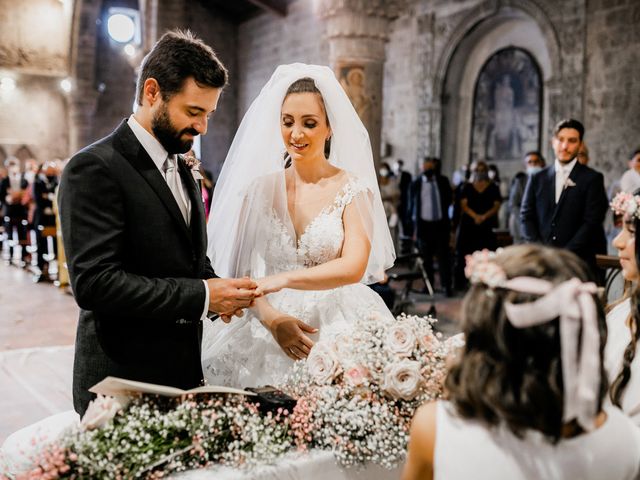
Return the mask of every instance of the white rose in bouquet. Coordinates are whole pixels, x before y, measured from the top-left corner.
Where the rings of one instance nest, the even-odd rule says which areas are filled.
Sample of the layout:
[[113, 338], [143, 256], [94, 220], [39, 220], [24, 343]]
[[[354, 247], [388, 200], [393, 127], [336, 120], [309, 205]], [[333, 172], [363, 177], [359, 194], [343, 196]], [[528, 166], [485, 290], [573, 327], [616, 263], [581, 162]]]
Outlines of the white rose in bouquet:
[[316, 383], [320, 385], [331, 383], [341, 371], [339, 363], [333, 348], [325, 343], [318, 343], [313, 346], [307, 359], [306, 366], [309, 373]]
[[81, 421], [81, 426], [83, 430], [91, 430], [101, 427], [114, 418], [119, 411], [125, 408], [128, 403], [129, 402], [122, 399], [117, 399], [113, 397], [98, 394], [97, 398], [91, 401]]
[[406, 359], [400, 361], [389, 365], [385, 368], [382, 389], [391, 396], [396, 399], [412, 400], [418, 393], [423, 382], [423, 378], [421, 372], [421, 366], [419, 362]]
[[387, 328], [384, 339], [384, 344], [388, 351], [404, 357], [409, 357], [412, 353], [416, 345], [417, 340], [412, 328], [407, 322], [397, 322]]

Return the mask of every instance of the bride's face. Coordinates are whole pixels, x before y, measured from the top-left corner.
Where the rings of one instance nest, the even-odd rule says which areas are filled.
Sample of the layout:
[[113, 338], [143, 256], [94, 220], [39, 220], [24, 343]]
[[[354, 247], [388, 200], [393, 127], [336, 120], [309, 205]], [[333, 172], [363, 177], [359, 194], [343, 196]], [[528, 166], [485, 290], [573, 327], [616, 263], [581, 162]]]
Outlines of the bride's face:
[[281, 131], [286, 150], [293, 160], [314, 159], [324, 159], [324, 149], [325, 141], [330, 137], [331, 133], [323, 103], [320, 95], [313, 93], [292, 93], [287, 96], [283, 103], [281, 113]]

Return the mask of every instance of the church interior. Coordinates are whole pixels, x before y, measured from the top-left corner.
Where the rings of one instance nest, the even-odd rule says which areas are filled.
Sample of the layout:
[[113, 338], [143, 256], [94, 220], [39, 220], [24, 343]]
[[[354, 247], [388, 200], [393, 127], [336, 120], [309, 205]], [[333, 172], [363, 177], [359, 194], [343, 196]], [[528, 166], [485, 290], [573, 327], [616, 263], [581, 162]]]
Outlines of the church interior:
[[[624, 172], [640, 169], [640, 0], [232, 0], [0, 0], [0, 180], [8, 179], [16, 168], [30, 185], [42, 174], [55, 211], [53, 177], [59, 178], [69, 158], [83, 148], [108, 135], [135, 110], [136, 82], [142, 61], [165, 31], [188, 29], [210, 46], [228, 70], [228, 83], [209, 122], [208, 134], [195, 138], [192, 151], [205, 172], [206, 188], [213, 192], [238, 126], [278, 65], [300, 63], [330, 66], [367, 130], [398, 260], [378, 291], [396, 315], [405, 312], [439, 317], [441, 333], [448, 337], [461, 331], [457, 321], [467, 288], [464, 277], [464, 252], [458, 254], [457, 219], [466, 212], [455, 196], [483, 165], [498, 195], [493, 232], [496, 247], [518, 243], [520, 233], [510, 222], [519, 215], [512, 205], [512, 187], [523, 179], [531, 153], [553, 166], [556, 124], [572, 118], [584, 125], [582, 163], [601, 174], [609, 203], [620, 190]], [[15, 223], [3, 209], [0, 292], [0, 444], [15, 431], [44, 417], [72, 409], [71, 381], [78, 308], [74, 300], [58, 222], [40, 226], [32, 219], [38, 203], [24, 195], [24, 218]], [[425, 267], [411, 223], [411, 213], [395, 183], [405, 171], [411, 184], [432, 168], [448, 180], [453, 200], [443, 208], [452, 223], [445, 237], [446, 258], [431, 250]], [[608, 213], [602, 225], [607, 242], [598, 263], [609, 300], [617, 297], [625, 287], [612, 241], [622, 226]]]

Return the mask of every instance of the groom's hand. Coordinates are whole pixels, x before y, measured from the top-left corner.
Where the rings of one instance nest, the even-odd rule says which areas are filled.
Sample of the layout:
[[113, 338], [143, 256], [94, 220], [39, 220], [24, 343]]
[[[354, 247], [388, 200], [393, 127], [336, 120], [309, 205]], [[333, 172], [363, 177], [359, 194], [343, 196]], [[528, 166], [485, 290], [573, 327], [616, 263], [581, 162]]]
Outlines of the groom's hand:
[[209, 288], [209, 310], [219, 314], [224, 318], [229, 318], [234, 315], [242, 316], [242, 309], [253, 306], [254, 300], [260, 294], [256, 291], [257, 285], [253, 280], [248, 278], [230, 279], [215, 278], [206, 280]]

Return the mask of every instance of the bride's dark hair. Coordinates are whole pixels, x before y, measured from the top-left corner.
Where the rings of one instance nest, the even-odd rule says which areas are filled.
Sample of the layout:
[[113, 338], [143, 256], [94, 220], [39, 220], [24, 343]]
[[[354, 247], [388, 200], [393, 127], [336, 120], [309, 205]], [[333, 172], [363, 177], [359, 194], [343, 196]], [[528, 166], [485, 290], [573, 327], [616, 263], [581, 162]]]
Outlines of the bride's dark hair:
[[[451, 368], [445, 381], [448, 397], [461, 417], [479, 420], [491, 425], [505, 425], [516, 435], [521, 437], [528, 430], [537, 430], [554, 442], [558, 441], [562, 434], [579, 434], [582, 430], [574, 420], [568, 425], [569, 431], [563, 430], [563, 407], [564, 401], [559, 322], [558, 318], [534, 327], [518, 328], [512, 326], [505, 313], [504, 302], [521, 303], [535, 301], [539, 296], [497, 288], [492, 290], [482, 284], [474, 284], [464, 298], [462, 310], [462, 327], [467, 341], [459, 357]], [[533, 245], [521, 245], [507, 248], [495, 258], [494, 262], [504, 270], [508, 278], [528, 276], [544, 279], [557, 284], [576, 277], [583, 281], [590, 281], [590, 275], [586, 265], [576, 256], [568, 251]], [[600, 303], [596, 301], [600, 341], [600, 393], [598, 399], [598, 412], [607, 390], [607, 382], [602, 362], [603, 351], [606, 340], [606, 325], [604, 313]]]
[[[631, 340], [624, 350], [622, 366], [620, 371], [616, 377], [612, 382], [609, 394], [612, 404], [620, 408], [623, 396], [631, 376], [631, 365], [635, 357], [637, 349], [637, 344], [640, 337], [639, 326], [640, 328], [640, 283], [638, 283], [633, 291], [624, 297], [624, 299], [631, 297], [630, 321], [629, 325]], [[640, 227], [640, 220], [634, 216], [633, 219], [626, 223], [632, 223], [634, 231], [635, 259], [636, 265], [640, 267], [640, 235], [637, 234]], [[634, 195], [640, 195], [640, 188], [634, 192]]]
[[[328, 126], [330, 127], [328, 116], [326, 112], [326, 108], [322, 94], [315, 84], [315, 81], [309, 77], [303, 77], [293, 82], [288, 88], [285, 95], [285, 100], [290, 94], [303, 93], [314, 93], [319, 96], [322, 108], [325, 113], [325, 118]], [[331, 144], [331, 140], [330, 138], [326, 140], [324, 148], [324, 154], [326, 158], [329, 158]], [[285, 161], [285, 168], [290, 167], [291, 160], [290, 158]], [[287, 155], [285, 152], [285, 158], [286, 160]]]

